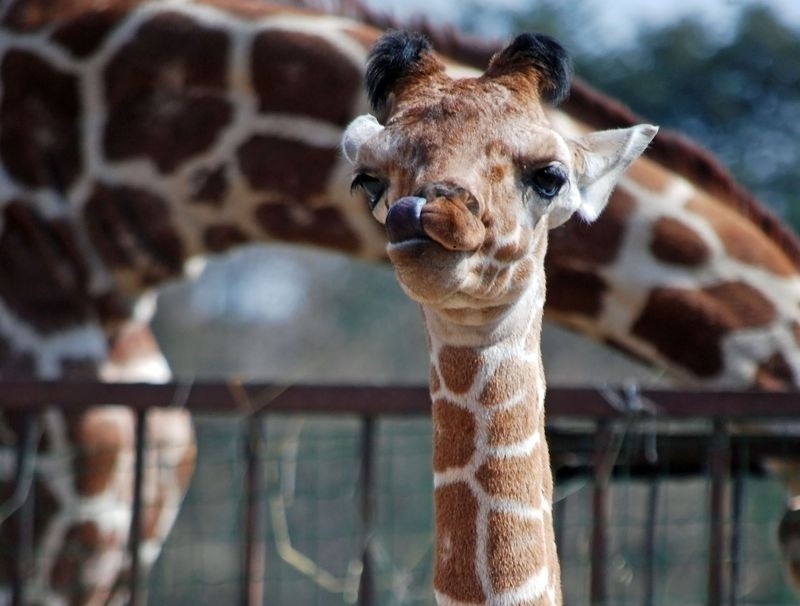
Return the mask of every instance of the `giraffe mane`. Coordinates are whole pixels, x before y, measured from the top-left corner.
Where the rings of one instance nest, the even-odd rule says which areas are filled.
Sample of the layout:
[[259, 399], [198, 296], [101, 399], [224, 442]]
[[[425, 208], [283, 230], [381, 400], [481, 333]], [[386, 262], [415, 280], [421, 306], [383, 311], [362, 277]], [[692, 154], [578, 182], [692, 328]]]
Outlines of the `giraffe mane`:
[[[681, 133], [662, 128], [644, 155], [665, 168], [678, 174], [708, 193], [749, 221], [780, 248], [796, 268], [800, 271], [800, 241], [792, 230], [784, 225], [778, 217], [740, 184], [712, 153]], [[333, 10], [379, 29], [392, 29], [403, 28], [417, 31], [426, 37], [437, 51], [454, 60], [479, 69], [484, 69], [495, 54], [505, 46], [503, 41], [481, 39], [461, 32], [451, 25], [438, 25], [423, 17], [413, 17], [405, 23], [384, 12], [375, 10], [365, 5], [362, 0], [341, 0], [338, 6], [327, 7], [328, 12]], [[573, 79], [569, 97], [560, 105], [570, 115], [591, 127], [599, 129], [629, 127], [646, 121], [621, 103], [612, 99], [577, 77]], [[319, 0], [300, 0], [304, 6], [320, 8]]]

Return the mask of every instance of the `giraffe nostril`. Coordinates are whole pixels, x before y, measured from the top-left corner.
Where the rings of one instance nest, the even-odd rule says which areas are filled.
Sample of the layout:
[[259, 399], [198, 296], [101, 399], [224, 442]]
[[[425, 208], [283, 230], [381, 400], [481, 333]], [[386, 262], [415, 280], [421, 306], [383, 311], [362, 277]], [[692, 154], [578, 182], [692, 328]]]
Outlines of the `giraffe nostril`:
[[422, 228], [421, 219], [421, 209], [426, 202], [426, 198], [409, 196], [400, 199], [391, 206], [386, 216], [385, 225], [390, 243], [397, 243], [414, 239], [428, 238]]

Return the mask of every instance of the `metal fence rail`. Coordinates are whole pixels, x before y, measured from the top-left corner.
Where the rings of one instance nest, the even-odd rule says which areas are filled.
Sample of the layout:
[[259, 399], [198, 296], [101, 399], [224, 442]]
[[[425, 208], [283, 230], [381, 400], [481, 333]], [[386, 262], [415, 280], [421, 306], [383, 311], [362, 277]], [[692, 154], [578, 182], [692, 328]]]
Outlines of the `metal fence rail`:
[[[592, 604], [607, 604], [609, 491], [615, 474], [620, 473], [619, 439], [634, 423], [646, 426], [649, 437], [627, 450], [624, 465], [626, 475], [653, 479], [668, 468], [670, 474], [707, 475], [709, 482], [708, 605], [736, 604], [739, 575], [738, 539], [741, 521], [741, 490], [729, 488], [731, 474], [762, 473], [757, 461], [762, 457], [800, 453], [800, 435], [783, 435], [779, 441], [753, 424], [800, 417], [800, 393], [718, 392], [667, 390], [634, 391], [585, 388], [554, 388], [548, 392], [549, 443], [557, 479], [589, 474], [593, 479], [590, 594]], [[132, 563], [131, 604], [139, 603], [139, 551], [145, 426], [148, 408], [178, 406], [200, 413], [237, 414], [248, 416], [245, 442], [245, 503], [243, 521], [240, 603], [246, 605], [262, 604], [265, 593], [263, 585], [265, 513], [257, 498], [263, 491], [264, 425], [272, 413], [355, 415], [361, 419], [360, 515], [362, 526], [362, 567], [359, 604], [372, 604], [373, 582], [369, 545], [370, 529], [374, 515], [374, 453], [377, 421], [388, 415], [423, 416], [431, 411], [426, 387], [300, 386], [230, 382], [177, 382], [157, 385], [72, 382], [7, 381], [0, 383], [0, 409], [26, 412], [25, 418], [52, 404], [67, 410], [110, 403], [127, 405], [136, 411], [137, 431], [133, 513], [129, 550]], [[658, 483], [652, 483], [648, 502], [644, 584], [645, 605], [653, 595], [653, 528], [658, 498]], [[660, 429], [667, 422], [703, 421], [685, 432], [673, 427], [665, 434]], [[30, 559], [22, 556], [14, 577], [21, 584]], [[557, 507], [553, 510], [557, 529], [564, 513]], [[20, 525], [20, 540], [24, 542], [29, 525]], [[652, 447], [666, 445], [655, 460]], [[19, 456], [18, 466], [27, 464], [26, 457]]]

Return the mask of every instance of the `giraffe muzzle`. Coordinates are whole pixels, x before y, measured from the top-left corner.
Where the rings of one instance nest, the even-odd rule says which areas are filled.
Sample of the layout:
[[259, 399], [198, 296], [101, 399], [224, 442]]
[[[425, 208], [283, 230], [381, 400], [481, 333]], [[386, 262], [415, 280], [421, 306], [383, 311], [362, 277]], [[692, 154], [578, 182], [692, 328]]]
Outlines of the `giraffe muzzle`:
[[389, 208], [385, 222], [386, 231], [389, 241], [394, 244], [417, 239], [429, 239], [422, 227], [421, 216], [422, 208], [427, 201], [424, 197], [407, 196], [399, 199]]

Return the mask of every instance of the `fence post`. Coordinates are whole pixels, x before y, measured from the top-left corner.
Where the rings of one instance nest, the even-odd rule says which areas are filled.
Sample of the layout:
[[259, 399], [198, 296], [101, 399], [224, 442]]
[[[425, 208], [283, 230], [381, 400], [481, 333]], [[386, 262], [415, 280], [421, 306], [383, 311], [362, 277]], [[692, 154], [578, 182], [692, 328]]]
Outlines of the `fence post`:
[[648, 490], [647, 503], [647, 522], [644, 541], [644, 564], [643, 568], [644, 584], [644, 606], [652, 606], [655, 602], [655, 576], [656, 564], [655, 559], [658, 511], [658, 505], [660, 482], [660, 477], [656, 474], [652, 479]]
[[[16, 466], [14, 482], [14, 495], [19, 497], [19, 508], [15, 515], [18, 516], [17, 539], [18, 556], [14, 562], [12, 572], [12, 605], [23, 606], [27, 603], [27, 584], [33, 569], [33, 556], [35, 497], [36, 486], [35, 475], [35, 462], [38, 436], [35, 425], [35, 412], [21, 412], [21, 427], [16, 450]], [[24, 486], [27, 482], [28, 488], [26, 492]]]
[[375, 419], [370, 415], [364, 415], [362, 419], [361, 462], [361, 498], [360, 509], [363, 538], [362, 543], [362, 571], [359, 585], [358, 602], [359, 606], [369, 606], [373, 603], [374, 595], [374, 583], [370, 548], [375, 502], [375, 497], [373, 488], [374, 468], [373, 462], [375, 446]]
[[246, 469], [245, 470], [245, 504], [243, 526], [243, 567], [242, 584], [240, 588], [240, 601], [243, 606], [259, 606], [263, 603], [265, 554], [266, 545], [264, 535], [265, 530], [263, 505], [259, 500], [264, 494], [264, 480], [263, 457], [264, 449], [263, 420], [260, 414], [254, 413], [245, 418], [247, 424], [244, 444]]
[[146, 409], [138, 409], [135, 415], [135, 452], [133, 486], [133, 500], [130, 525], [129, 538], [130, 578], [129, 577], [130, 602], [131, 606], [138, 606], [144, 603], [143, 595], [147, 591], [141, 587], [141, 574], [140, 551], [142, 524], [143, 485], [147, 415]]
[[727, 421], [721, 418], [716, 418], [709, 452], [709, 467], [711, 478], [711, 490], [709, 508], [710, 531], [709, 540], [708, 567], [708, 606], [721, 606], [724, 598], [725, 578], [725, 561], [727, 557], [725, 527], [727, 512], [727, 478], [730, 461], [729, 439]]
[[610, 419], [601, 419], [597, 424], [594, 446], [593, 475], [593, 496], [592, 519], [591, 554], [590, 603], [594, 606], [601, 606], [607, 603], [607, 559], [609, 496], [609, 482], [614, 462], [614, 454], [611, 449], [613, 436]]

